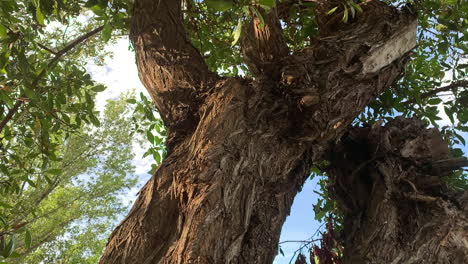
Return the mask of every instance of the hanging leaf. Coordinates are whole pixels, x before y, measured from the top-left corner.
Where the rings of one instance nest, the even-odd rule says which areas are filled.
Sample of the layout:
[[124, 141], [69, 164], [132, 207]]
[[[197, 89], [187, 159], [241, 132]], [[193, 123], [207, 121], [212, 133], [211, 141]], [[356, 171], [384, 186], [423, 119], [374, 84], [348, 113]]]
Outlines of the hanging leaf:
[[234, 32], [233, 33], [234, 39], [231, 45], [232, 46], [234, 46], [238, 41], [241, 35], [242, 29], [242, 19], [239, 19], [238, 24]]
[[113, 30], [111, 25], [108, 23], [106, 24], [105, 24], [103, 29], [102, 32], [102, 39], [106, 42], [110, 39], [112, 34], [112, 30]]
[[347, 23], [348, 19], [348, 9], [345, 5], [344, 7], [344, 11], [343, 18], [342, 17], [343, 22]]
[[338, 8], [340, 6], [337, 6], [327, 12], [326, 14], [329, 15], [333, 14]]
[[148, 130], [147, 133], [147, 138], [149, 142], [151, 142], [152, 145], [154, 142], [154, 136], [151, 132], [151, 131]]
[[39, 6], [37, 6], [36, 9], [36, 19], [40, 25], [45, 26], [44, 20], [44, 16]]
[[6, 27], [0, 24], [0, 38], [3, 38], [7, 36], [7, 31]]
[[29, 230], [27, 229], [26, 228], [25, 237], [25, 246], [26, 248], [30, 248], [31, 247], [32, 237], [32, 236]]
[[262, 27], [266, 26], [265, 25], [265, 22], [263, 17], [262, 15], [257, 8], [253, 7], [251, 7], [251, 9], [256, 16], [259, 20]]
[[359, 5], [353, 1], [349, 1], [349, 2], [354, 9], [359, 13], [362, 13], [363, 11], [360, 5]]
[[13, 235], [10, 240], [10, 242], [9, 242], [1, 253], [1, 254], [4, 258], [8, 258], [13, 252], [15, 248], [16, 237], [17, 236]]
[[0, 216], [0, 223], [3, 224], [4, 227], [8, 227], [8, 223], [4, 218]]

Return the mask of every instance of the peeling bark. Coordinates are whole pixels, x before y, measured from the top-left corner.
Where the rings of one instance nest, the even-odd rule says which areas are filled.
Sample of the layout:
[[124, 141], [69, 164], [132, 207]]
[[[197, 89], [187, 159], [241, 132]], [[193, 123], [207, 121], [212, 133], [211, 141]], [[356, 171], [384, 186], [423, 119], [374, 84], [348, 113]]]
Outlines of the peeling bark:
[[456, 169], [468, 165], [467, 158], [450, 158], [447, 144], [436, 129], [428, 129], [418, 120], [398, 118], [382, 127], [380, 122], [370, 128], [354, 128], [331, 150], [331, 167], [328, 172], [334, 184], [330, 188], [345, 214], [345, 228], [343, 233], [345, 253], [344, 263], [468, 263], [468, 191], [454, 191], [443, 182], [442, 177], [450, 175]]

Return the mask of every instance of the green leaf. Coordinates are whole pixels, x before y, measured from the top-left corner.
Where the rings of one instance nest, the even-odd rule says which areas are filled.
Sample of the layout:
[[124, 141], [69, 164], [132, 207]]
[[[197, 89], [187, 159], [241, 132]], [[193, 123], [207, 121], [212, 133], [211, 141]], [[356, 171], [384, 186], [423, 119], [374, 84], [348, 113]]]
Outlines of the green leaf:
[[100, 17], [101, 16], [105, 15], [105, 10], [102, 9], [100, 5], [95, 5], [90, 8], [92, 12], [96, 14], [96, 15]]
[[62, 172], [62, 171], [61, 169], [50, 169], [46, 171], [46, 173], [57, 176], [58, 174], [59, 176]]
[[268, 11], [272, 8], [275, 7], [275, 0], [259, 0], [258, 2], [261, 7]]
[[29, 249], [31, 247], [32, 237], [32, 236], [29, 230], [27, 229], [26, 228], [25, 237], [25, 247]]
[[8, 223], [4, 218], [0, 216], [0, 223], [2, 223], [4, 227], [8, 227]]
[[325, 218], [325, 216], [327, 212], [326, 210], [324, 210], [320, 211], [321, 212], [315, 214], [315, 220], [320, 221], [321, 221], [324, 216]]
[[441, 103], [443, 101], [439, 98], [432, 98], [428, 100], [428, 104], [433, 105], [437, 105]]
[[136, 104], [137, 100], [136, 102], [136, 99], [127, 99], [126, 102], [132, 104]]
[[466, 145], [466, 142], [462, 135], [458, 134], [459, 133], [454, 133], [454, 136], [457, 137], [458, 140], [464, 145]]
[[0, 100], [4, 101], [11, 109], [13, 107], [14, 103], [13, 101], [7, 93], [3, 91], [0, 91]]
[[102, 31], [102, 39], [106, 42], [110, 39], [112, 34], [112, 30], [113, 30], [111, 25], [108, 22], [104, 27]]
[[342, 21], [343, 19], [343, 22], [347, 23], [348, 21], [348, 9], [345, 5], [344, 7], [344, 11]]
[[326, 13], [327, 15], [331, 15], [332, 14], [337, 10], [339, 6], [337, 6], [333, 8]]
[[356, 9], [355, 11], [354, 7], [350, 6], [350, 8], [349, 8], [351, 13], [351, 17], [354, 18], [355, 18]]
[[53, 183], [52, 179], [50, 179], [47, 175], [43, 175], [45, 179], [49, 185], [52, 185]]
[[37, 99], [38, 97], [37, 93], [32, 90], [28, 88], [24, 88], [24, 92], [27, 97], [31, 99]]
[[2, 201], [0, 201], [0, 207], [8, 208], [9, 209], [13, 208], [14, 207]]
[[161, 162], [161, 156], [159, 152], [158, 151], [154, 151], [153, 156], [153, 157], [157, 164], [160, 164]]
[[37, 186], [31, 179], [27, 178], [24, 180], [30, 185], [35, 188], [37, 188]]
[[13, 252], [15, 247], [16, 237], [17, 236], [13, 235], [10, 240], [10, 241], [6, 246], [6, 248], [2, 251], [1, 255], [5, 258], [8, 258]]
[[267, 6], [271, 8], [275, 6], [275, 0], [259, 0], [259, 4], [262, 5]]
[[148, 130], [147, 133], [147, 138], [151, 143], [152, 145], [154, 142], [154, 136], [151, 132], [151, 131]]
[[257, 8], [253, 7], [251, 7], [251, 8], [257, 17], [260, 21], [261, 26], [263, 27], [265, 26], [265, 22], [263, 17], [260, 12], [259, 12]]
[[105, 85], [99, 84], [101, 85], [97, 85], [91, 88], [91, 90], [95, 91], [96, 92], [101, 92], [105, 90], [106, 90], [107, 87]]
[[242, 29], [242, 19], [239, 19], [238, 24], [234, 32], [233, 33], [234, 39], [231, 45], [231, 47], [235, 45], [238, 41], [241, 35]]
[[358, 13], [362, 13], [363, 11], [360, 5], [359, 5], [353, 1], [349, 1], [349, 2], [352, 6]]
[[100, 126], [100, 122], [96, 117], [94, 114], [90, 114], [89, 116], [90, 120], [93, 124], [94, 125], [98, 127]]
[[229, 0], [205, 0], [205, 2], [208, 7], [208, 8], [213, 9], [217, 11], [224, 12], [234, 7], [233, 2]]
[[6, 27], [0, 24], [0, 38], [3, 38], [7, 36], [7, 31]]
[[45, 26], [44, 19], [44, 15], [43, 15], [41, 10], [39, 6], [37, 6], [36, 9], [36, 19], [40, 25]]

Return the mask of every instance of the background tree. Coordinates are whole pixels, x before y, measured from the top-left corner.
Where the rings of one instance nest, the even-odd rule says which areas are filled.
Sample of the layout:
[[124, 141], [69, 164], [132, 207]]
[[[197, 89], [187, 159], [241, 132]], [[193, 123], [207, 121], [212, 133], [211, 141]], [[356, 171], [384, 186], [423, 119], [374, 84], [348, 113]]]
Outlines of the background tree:
[[[84, 128], [100, 132], [100, 136], [106, 136], [110, 143], [118, 143], [125, 134], [112, 136], [111, 131], [94, 130], [100, 123], [94, 104], [94, 98], [97, 93], [104, 90], [104, 86], [93, 82], [84, 67], [91, 57], [99, 63], [106, 54], [103, 50], [104, 41], [110, 38], [110, 28], [102, 25], [102, 19], [98, 20], [90, 14], [81, 13], [85, 7], [91, 7], [89, 1], [1, 1], [0, 6], [0, 191], [0, 252], [3, 258], [10, 257], [18, 246], [31, 243], [31, 233], [34, 238], [33, 247], [52, 240], [63, 233], [75, 219], [79, 219], [82, 212], [76, 212], [72, 214], [61, 214], [67, 202], [72, 202], [78, 207], [79, 201], [72, 200], [92, 190], [81, 189], [87, 185], [79, 185], [74, 178], [92, 166], [99, 164], [94, 161], [98, 154], [94, 153], [80, 164], [67, 164], [78, 158], [79, 150], [63, 149], [72, 144], [78, 144], [80, 137], [91, 137], [83, 133]], [[131, 157], [130, 153], [118, 154], [114, 152], [112, 156], [123, 164], [107, 164], [102, 168], [101, 177], [91, 181], [89, 187], [97, 187], [98, 182], [116, 176], [115, 184], [108, 183], [99, 188], [102, 192], [98, 197], [104, 197], [134, 183], [130, 179], [119, 178], [122, 173], [131, 171], [131, 167], [118, 167], [128, 165], [128, 161]], [[115, 198], [108, 198], [108, 207], [97, 207], [95, 213], [104, 216], [110, 216], [123, 208]], [[53, 213], [57, 216], [56, 221], [48, 218], [47, 224], [39, 223]], [[103, 144], [100, 151], [109, 151], [109, 145]], [[118, 12], [114, 12], [117, 21], [122, 21], [125, 17], [117, 16]], [[91, 203], [80, 207], [88, 207], [88, 213], [92, 213]], [[96, 7], [91, 9], [98, 14], [101, 10]], [[92, 137], [95, 143], [105, 142]], [[67, 191], [71, 191], [74, 195], [67, 196]], [[40, 212], [46, 215], [31, 215]], [[21, 243], [17, 236], [24, 238]], [[30, 222], [38, 217], [37, 222]], [[62, 170], [62, 166], [70, 170]], [[108, 118], [115, 118], [108, 114]], [[114, 123], [113, 128], [118, 128]]]
[[[0, 127], [6, 141], [14, 137], [10, 131], [22, 128], [11, 124], [24, 119], [24, 128], [20, 135], [27, 135], [39, 120], [42, 135], [47, 135], [49, 126], [41, 123], [44, 118], [63, 128], [62, 122], [80, 125], [78, 120], [99, 123], [92, 110], [92, 94], [103, 87], [94, 86], [80, 66], [78, 52], [68, 68], [63, 56], [87, 39], [93, 48], [103, 44], [94, 37], [100, 31], [103, 41], [125, 32], [128, 25], [141, 77], [167, 127], [166, 158], [142, 191], [130, 214], [112, 235], [101, 263], [269, 263], [276, 253], [279, 232], [295, 195], [311, 171], [328, 173], [326, 201], [333, 199], [333, 206], [340, 209], [344, 227], [342, 237], [333, 237], [322, 258], [343, 244], [345, 263], [430, 261], [440, 263], [464, 260], [467, 256], [466, 241], [466, 198], [462, 192], [452, 189], [467, 186], [461, 166], [467, 166], [460, 150], [446, 147], [465, 141], [460, 132], [467, 129], [466, 89], [467, 1], [415, 1], [410, 5], [397, 1], [347, 1], [337, 0], [231, 1], [227, 0], [185, 1], [160, 1], [138, 0], [131, 9], [132, 1], [67, 1], [67, 5], [59, 1], [2, 2], [2, 49], [3, 59], [2, 100], [4, 109]], [[79, 21], [81, 12], [95, 29], [83, 34], [78, 26], [76, 40], [53, 49], [44, 44], [56, 38], [43, 28], [56, 22], [67, 24]], [[442, 109], [452, 122], [438, 131], [426, 129], [419, 121], [391, 120], [393, 115], [414, 116], [436, 126]], [[41, 151], [46, 160], [55, 159], [49, 141], [42, 139]], [[79, 77], [74, 85], [63, 85], [56, 80], [70, 82], [66, 77], [67, 69], [75, 70], [69, 76]], [[98, 48], [84, 49], [84, 55], [103, 55]], [[67, 87], [68, 100], [62, 103], [60, 87]], [[427, 222], [438, 227], [440, 232], [427, 233]], [[3, 173], [11, 180], [11, 171], [6, 168]], [[56, 107], [69, 102], [73, 107]], [[156, 139], [148, 135], [153, 144], [159, 144]], [[59, 118], [54, 117], [55, 108], [60, 112]], [[15, 158], [8, 153], [5, 162]], [[69, 112], [73, 117], [66, 121]]]
[[[63, 157], [60, 161], [51, 161], [51, 166], [46, 175], [38, 174], [29, 177], [31, 186], [26, 185], [19, 193], [13, 193], [2, 198], [2, 203], [10, 205], [9, 210], [3, 212], [4, 218], [9, 220], [10, 224], [5, 229], [26, 228], [26, 235], [33, 238], [18, 237], [12, 257], [11, 263], [96, 263], [100, 256], [110, 230], [117, 218], [126, 208], [120, 196], [137, 183], [132, 162], [133, 156], [133, 142], [131, 113], [125, 97], [117, 101], [108, 101], [99, 128], [85, 126], [80, 132], [76, 131], [65, 140], [59, 141], [58, 156]], [[21, 154], [28, 151], [27, 147], [15, 153]], [[28, 162], [34, 164], [34, 160], [29, 157]], [[42, 182], [43, 178], [50, 179]], [[43, 161], [38, 158], [37, 163]]]

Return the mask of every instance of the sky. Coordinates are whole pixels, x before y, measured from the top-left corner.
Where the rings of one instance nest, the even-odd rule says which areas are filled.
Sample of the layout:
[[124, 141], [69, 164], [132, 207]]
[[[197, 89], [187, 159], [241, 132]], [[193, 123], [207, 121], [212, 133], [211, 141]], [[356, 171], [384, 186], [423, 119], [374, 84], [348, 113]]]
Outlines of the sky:
[[[87, 70], [95, 81], [105, 84], [108, 88], [97, 97], [96, 105], [99, 110], [103, 111], [106, 100], [113, 99], [117, 99], [122, 92], [126, 92], [134, 89], [138, 93], [142, 92], [147, 95], [146, 91], [139, 79], [137, 69], [135, 62], [134, 53], [128, 49], [129, 45], [129, 39], [121, 39], [108, 48], [114, 54], [112, 58], [107, 58], [104, 66], [99, 66], [92, 64], [87, 65]], [[300, 241], [309, 240], [314, 235], [321, 224], [314, 220], [314, 214], [312, 206], [316, 202], [319, 197], [313, 191], [317, 189], [317, 183], [318, 179], [313, 179], [307, 181], [302, 190], [295, 198], [290, 214], [287, 218], [282, 230], [280, 241]], [[142, 157], [144, 151], [141, 146], [134, 144], [135, 159], [132, 161], [136, 168], [136, 173], [139, 178], [138, 185], [130, 190], [126, 195], [122, 195], [121, 199], [128, 205], [132, 204], [136, 197], [138, 191], [150, 177], [148, 173], [150, 166], [153, 161], [150, 156], [143, 158]], [[293, 256], [303, 243], [288, 242], [280, 245], [285, 256], [279, 255], [275, 259], [274, 264], [281, 264], [294, 263]], [[442, 124], [449, 124], [448, 117], [443, 116]], [[468, 134], [464, 133], [463, 137], [468, 138]], [[465, 154], [468, 148], [464, 147]]]

